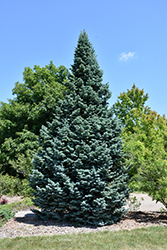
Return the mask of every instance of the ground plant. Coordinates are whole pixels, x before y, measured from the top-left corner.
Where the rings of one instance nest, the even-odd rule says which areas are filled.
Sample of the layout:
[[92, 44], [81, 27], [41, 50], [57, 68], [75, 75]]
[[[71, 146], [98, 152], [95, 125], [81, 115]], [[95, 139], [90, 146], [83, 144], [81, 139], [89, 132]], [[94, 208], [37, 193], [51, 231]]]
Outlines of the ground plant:
[[0, 227], [5, 223], [11, 218], [15, 216], [16, 212], [21, 210], [24, 209], [29, 209], [33, 207], [33, 203], [30, 197], [24, 198], [24, 199], [20, 201], [16, 201], [12, 203], [9, 204], [7, 198], [3, 198], [3, 196], [1, 196], [0, 201]]
[[128, 208], [130, 212], [138, 211], [140, 209], [141, 203], [142, 199], [143, 201], [144, 199], [145, 198], [141, 197], [141, 201], [140, 200], [137, 200], [136, 196], [132, 196], [134, 197], [129, 197], [129, 199], [127, 201]]
[[11, 206], [7, 205], [4, 205], [8, 202], [5, 200], [5, 202], [2, 198], [3, 203], [0, 204], [0, 227], [11, 218], [14, 217], [15, 213], [14, 211], [13, 213], [13, 210]]

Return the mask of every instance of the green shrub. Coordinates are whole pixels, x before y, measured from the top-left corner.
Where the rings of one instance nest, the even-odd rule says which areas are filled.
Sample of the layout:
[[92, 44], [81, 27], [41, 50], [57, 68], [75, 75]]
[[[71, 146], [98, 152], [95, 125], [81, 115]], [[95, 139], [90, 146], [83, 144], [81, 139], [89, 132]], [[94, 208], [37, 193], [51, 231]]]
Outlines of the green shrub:
[[0, 194], [5, 195], [15, 195], [30, 196], [31, 194], [31, 188], [29, 187], [29, 183], [27, 179], [20, 180], [19, 178], [11, 176], [7, 174], [4, 175], [0, 174]]
[[17, 212], [16, 211], [24, 210], [22, 209], [26, 210], [25, 209], [33, 207], [33, 203], [30, 197], [27, 197], [23, 199], [24, 200], [14, 202], [10, 204], [8, 204], [8, 208], [9, 206], [13, 211]]
[[14, 217], [15, 213], [15, 212], [12, 211], [12, 207], [8, 205], [0, 205], [0, 227], [11, 218]]

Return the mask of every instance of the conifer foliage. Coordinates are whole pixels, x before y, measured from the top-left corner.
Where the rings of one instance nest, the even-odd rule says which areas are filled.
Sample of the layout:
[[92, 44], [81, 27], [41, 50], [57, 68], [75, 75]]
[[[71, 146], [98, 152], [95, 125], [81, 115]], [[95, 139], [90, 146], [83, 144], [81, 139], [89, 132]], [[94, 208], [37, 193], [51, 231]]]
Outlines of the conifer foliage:
[[120, 219], [126, 212], [123, 206], [128, 195], [127, 182], [127, 171], [124, 166], [122, 160], [123, 155], [122, 150], [122, 143], [120, 137], [121, 127], [118, 121], [113, 115], [113, 111], [108, 109], [108, 105], [107, 101], [110, 97], [108, 84], [102, 84], [102, 77], [103, 74], [99, 67], [94, 50], [85, 31], [80, 34], [74, 57], [74, 63], [71, 69], [72, 73], [69, 82], [66, 83], [67, 90], [64, 99], [59, 101], [55, 109], [55, 118], [47, 126], [43, 126], [40, 133], [41, 139], [41, 150], [34, 157], [34, 169], [30, 179], [30, 184], [34, 191], [34, 202], [42, 211], [32, 210], [41, 218], [47, 219], [66, 220], [80, 224], [87, 224], [95, 226], [101, 226], [114, 223]]

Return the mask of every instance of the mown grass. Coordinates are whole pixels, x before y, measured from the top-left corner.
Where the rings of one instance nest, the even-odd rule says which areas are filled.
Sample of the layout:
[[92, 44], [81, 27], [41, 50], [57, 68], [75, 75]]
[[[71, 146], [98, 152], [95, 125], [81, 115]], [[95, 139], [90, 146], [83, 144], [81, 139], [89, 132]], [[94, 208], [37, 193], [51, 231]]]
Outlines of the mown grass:
[[160, 227], [152, 227], [132, 230], [130, 231], [125, 230], [114, 232], [110, 232], [108, 231], [95, 233], [63, 235], [46, 236], [30, 237], [18, 237], [13, 239], [5, 238], [0, 240], [0, 249], [3, 250], [23, 250], [21, 249], [28, 250], [50, 249], [73, 250], [104, 250], [133, 250], [158, 250], [167, 249], [167, 227], [158, 226]]

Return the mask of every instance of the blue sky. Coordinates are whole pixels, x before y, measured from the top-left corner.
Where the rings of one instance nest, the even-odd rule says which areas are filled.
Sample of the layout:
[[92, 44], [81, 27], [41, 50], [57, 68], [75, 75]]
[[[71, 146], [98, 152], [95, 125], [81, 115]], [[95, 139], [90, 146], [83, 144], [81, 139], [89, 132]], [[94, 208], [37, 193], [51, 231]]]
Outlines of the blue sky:
[[149, 99], [146, 104], [160, 114], [167, 114], [167, 15], [166, 17], [167, 4], [167, 0], [86, 0], [82, 1], [74, 0], [63, 0], [59, 1], [53, 0], [8, 0], [0, 2], [0, 21], [1, 25], [0, 32], [1, 36], [0, 43], [0, 101], [7, 102], [7, 99], [12, 98], [12, 90], [16, 81], [23, 82], [22, 75], [25, 66], [33, 68], [34, 65], [45, 66], [52, 60], [57, 67], [64, 64], [68, 69], [73, 62], [74, 52], [80, 32], [85, 29], [88, 34], [90, 40], [94, 47], [100, 67], [104, 73], [104, 83], [109, 82], [110, 89], [112, 93], [110, 105], [114, 103], [121, 92], [131, 89], [134, 82], [139, 89], [144, 89], [145, 93], [149, 93]]

